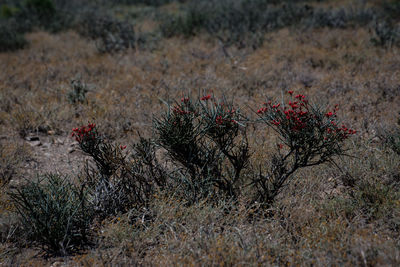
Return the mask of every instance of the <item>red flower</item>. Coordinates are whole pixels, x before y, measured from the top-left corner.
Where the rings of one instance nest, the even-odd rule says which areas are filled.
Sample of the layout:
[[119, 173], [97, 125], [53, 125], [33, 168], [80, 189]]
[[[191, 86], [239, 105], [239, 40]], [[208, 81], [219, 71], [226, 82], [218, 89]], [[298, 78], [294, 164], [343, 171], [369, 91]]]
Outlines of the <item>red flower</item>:
[[330, 117], [334, 115], [334, 113], [330, 112], [326, 113], [325, 116], [329, 118]]
[[221, 117], [220, 115], [216, 117], [216, 123], [220, 125], [223, 123], [222, 115]]
[[287, 92], [290, 94], [291, 95], [295, 92], [291, 90]]
[[207, 95], [200, 98], [202, 99], [199, 100], [205, 101], [211, 99], [211, 95]]
[[258, 115], [259, 114], [262, 114], [266, 112], [267, 110], [267, 108], [265, 107], [263, 108], [261, 108], [257, 110]]
[[124, 146], [120, 145], [120, 149], [122, 150], [126, 149], [127, 146], [125, 144]]
[[278, 108], [280, 105], [280, 103], [277, 104], [272, 106], [272, 108]]

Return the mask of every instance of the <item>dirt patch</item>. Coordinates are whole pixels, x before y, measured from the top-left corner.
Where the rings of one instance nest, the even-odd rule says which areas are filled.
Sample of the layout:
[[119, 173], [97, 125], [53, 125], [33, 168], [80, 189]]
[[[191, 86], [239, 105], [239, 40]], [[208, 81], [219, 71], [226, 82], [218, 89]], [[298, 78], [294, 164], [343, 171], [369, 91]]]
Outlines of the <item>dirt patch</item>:
[[17, 185], [26, 179], [31, 179], [38, 175], [49, 173], [58, 173], [62, 175], [66, 175], [72, 177], [77, 176], [82, 168], [86, 159], [88, 158], [79, 148], [78, 143], [76, 142], [68, 136], [57, 136], [37, 135], [33, 135], [18, 141], [18, 145], [24, 146], [28, 146], [30, 151], [29, 156], [22, 165], [22, 167], [17, 176], [10, 181], [10, 186], [15, 186]]

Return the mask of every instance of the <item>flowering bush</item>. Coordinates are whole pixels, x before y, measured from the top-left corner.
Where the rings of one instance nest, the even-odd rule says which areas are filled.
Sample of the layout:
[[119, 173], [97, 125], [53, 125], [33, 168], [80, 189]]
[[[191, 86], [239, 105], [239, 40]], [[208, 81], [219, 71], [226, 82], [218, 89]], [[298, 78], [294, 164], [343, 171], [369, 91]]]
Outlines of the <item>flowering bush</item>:
[[[217, 100], [209, 94], [194, 100], [186, 96], [170, 106], [167, 112], [160, 117], [154, 119], [155, 141], [143, 139], [134, 146], [133, 161], [127, 161], [124, 151], [127, 147], [123, 145], [118, 146], [105, 141], [97, 131], [95, 123], [73, 129], [72, 135], [79, 144], [82, 150], [93, 157], [100, 174], [88, 172], [88, 180], [94, 181], [95, 187], [102, 192], [114, 192], [107, 195], [107, 201], [102, 197], [97, 197], [102, 210], [107, 210], [106, 206], [114, 207], [108, 213], [113, 213], [121, 207], [126, 207], [133, 203], [144, 203], [156, 188], [163, 188], [172, 180], [190, 202], [196, 201], [200, 198], [223, 195], [236, 198], [243, 192], [243, 172], [249, 165], [250, 151], [247, 139], [246, 126], [243, 122], [248, 121], [234, 105], [225, 99]], [[280, 141], [276, 144], [277, 153], [273, 154], [265, 174], [261, 171], [251, 179], [256, 193], [256, 200], [268, 205], [272, 203], [283, 187], [298, 169], [332, 161], [336, 155], [345, 155], [344, 141], [357, 132], [340, 123], [337, 118], [338, 105], [331, 110], [324, 110], [310, 103], [304, 95], [293, 95], [294, 91], [289, 91], [290, 99], [286, 104], [267, 102], [257, 111], [259, 121], [274, 129]], [[161, 166], [155, 158], [157, 146], [166, 150], [174, 168], [168, 173], [166, 168]], [[114, 199], [121, 199], [116, 204]]]
[[264, 202], [271, 203], [289, 178], [300, 168], [317, 165], [330, 161], [336, 156], [344, 154], [343, 142], [352, 135], [357, 132], [339, 123], [337, 117], [338, 105], [331, 111], [323, 111], [319, 107], [312, 105], [304, 95], [299, 94], [294, 96], [293, 91], [289, 91], [290, 99], [286, 105], [278, 103], [274, 104], [271, 101], [264, 104], [257, 112], [260, 121], [273, 128], [278, 135], [280, 142], [278, 145], [278, 153], [273, 156], [272, 165], [267, 175], [260, 175], [253, 181], [258, 191], [258, 199]]
[[149, 197], [153, 195], [157, 187], [163, 187], [165, 183], [165, 174], [163, 170], [159, 165], [155, 158], [154, 145], [145, 139], [141, 138], [139, 142], [133, 146], [134, 153], [132, 154], [133, 160], [129, 161], [124, 150], [128, 147], [125, 145], [116, 145], [104, 139], [98, 132], [95, 124], [89, 123], [90, 124], [73, 129], [72, 136], [78, 142], [81, 149], [92, 157], [98, 169], [86, 166], [83, 183], [88, 185], [91, 190], [91, 205], [98, 216], [103, 219], [119, 212], [125, 212], [129, 209], [135, 206], [142, 206], [146, 204]]
[[224, 99], [216, 102], [210, 94], [194, 100], [184, 97], [167, 111], [161, 118], [156, 118], [154, 122], [157, 138], [157, 143], [168, 151], [170, 157], [183, 175], [180, 184], [185, 186], [185, 192], [189, 194], [189, 199], [194, 200], [200, 197], [208, 196], [217, 189], [229, 196], [236, 196], [239, 190], [238, 186], [241, 172], [248, 162], [249, 154], [245, 128], [238, 122], [243, 119], [241, 113]]
[[110, 143], [105, 141], [102, 137], [98, 132], [95, 124], [89, 123], [88, 125], [82, 126], [78, 128], [73, 129], [72, 135], [79, 144], [80, 148], [86, 153], [90, 155], [94, 160], [101, 174], [108, 177], [112, 175], [119, 167], [124, 161], [124, 157], [122, 153], [122, 149], [118, 146], [113, 145]]

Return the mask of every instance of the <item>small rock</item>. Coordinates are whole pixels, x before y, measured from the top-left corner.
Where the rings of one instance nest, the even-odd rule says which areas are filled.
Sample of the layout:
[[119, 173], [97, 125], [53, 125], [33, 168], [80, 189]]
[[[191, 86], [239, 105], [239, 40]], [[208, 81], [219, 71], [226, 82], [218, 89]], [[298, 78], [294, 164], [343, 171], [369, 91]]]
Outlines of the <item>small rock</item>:
[[59, 145], [63, 145], [64, 144], [64, 140], [60, 138], [58, 138], [55, 140], [55, 144]]
[[44, 143], [43, 146], [45, 148], [50, 148], [51, 146], [51, 144], [49, 143]]
[[44, 153], [44, 156], [48, 157], [52, 157], [52, 154], [50, 153]]
[[39, 141], [32, 141], [27, 144], [31, 145], [33, 147], [37, 146], [41, 146], [43, 144]]
[[50, 129], [47, 133], [49, 134], [47, 135], [54, 135], [55, 133], [55, 131], [51, 130]]
[[67, 153], [73, 153], [75, 150], [75, 148], [71, 147], [69, 147], [67, 151], [69, 152]]
[[31, 142], [34, 141], [39, 141], [40, 140], [38, 136], [28, 136], [24, 139]]
[[62, 262], [58, 261], [57, 263], [57, 261], [50, 265], [52, 267], [61, 267], [66, 265]]

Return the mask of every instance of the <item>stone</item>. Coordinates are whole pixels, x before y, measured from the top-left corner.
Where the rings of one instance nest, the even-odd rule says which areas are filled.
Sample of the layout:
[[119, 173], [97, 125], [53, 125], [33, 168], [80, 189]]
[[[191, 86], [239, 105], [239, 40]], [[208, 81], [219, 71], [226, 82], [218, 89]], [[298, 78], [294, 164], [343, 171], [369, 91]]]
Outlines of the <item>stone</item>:
[[60, 138], [58, 138], [53, 142], [58, 145], [63, 145], [64, 144], [64, 140]]
[[41, 146], [43, 144], [39, 141], [32, 141], [27, 144], [31, 145], [33, 147], [37, 146]]
[[43, 147], [46, 148], [50, 148], [51, 146], [51, 144], [49, 143], [43, 143]]
[[29, 136], [25, 137], [25, 140], [32, 142], [35, 141], [40, 141], [39, 137], [37, 136]]

